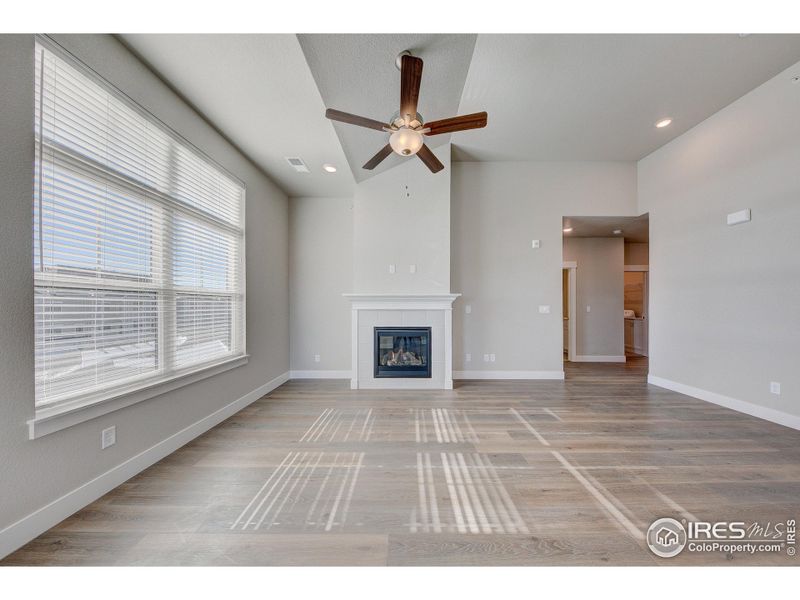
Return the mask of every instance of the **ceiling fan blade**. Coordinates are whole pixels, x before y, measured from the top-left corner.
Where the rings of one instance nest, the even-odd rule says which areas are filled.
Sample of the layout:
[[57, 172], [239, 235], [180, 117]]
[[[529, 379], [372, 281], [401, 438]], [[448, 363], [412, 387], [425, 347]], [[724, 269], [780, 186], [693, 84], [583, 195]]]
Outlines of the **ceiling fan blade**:
[[444, 167], [444, 166], [433, 153], [427, 145], [423, 144], [419, 151], [418, 150], [417, 155], [430, 170], [434, 173], [441, 171]]
[[387, 124], [371, 119], [333, 109], [327, 109], [325, 115], [328, 119], [372, 129], [383, 131]]
[[392, 147], [388, 144], [383, 148], [379, 152], [363, 165], [363, 169], [371, 170], [373, 169], [392, 153]]
[[485, 111], [477, 113], [453, 117], [436, 121], [425, 123], [423, 127], [431, 129], [425, 135], [435, 135], [473, 129], [486, 127], [488, 115]]
[[403, 55], [401, 61], [401, 86], [400, 117], [407, 119], [407, 124], [416, 118], [418, 101], [423, 67], [423, 63], [422, 59], [408, 55]]

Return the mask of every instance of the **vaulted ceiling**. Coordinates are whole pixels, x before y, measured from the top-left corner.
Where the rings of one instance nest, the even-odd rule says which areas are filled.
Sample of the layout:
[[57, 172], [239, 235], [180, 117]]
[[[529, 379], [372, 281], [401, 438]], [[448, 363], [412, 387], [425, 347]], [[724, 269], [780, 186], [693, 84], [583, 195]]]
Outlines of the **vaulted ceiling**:
[[[489, 116], [487, 128], [430, 138], [431, 146], [454, 142], [454, 160], [637, 161], [783, 70], [800, 61], [800, 35], [447, 35], [425, 34], [381, 35], [205, 35], [125, 34], [119, 38], [256, 163], [291, 196], [348, 196], [357, 182], [408, 159], [393, 155], [372, 173], [360, 166], [386, 143], [388, 134], [327, 121], [323, 116], [326, 106], [385, 121], [399, 108], [399, 72], [393, 63], [398, 52], [408, 49], [425, 61], [418, 109], [427, 121], [487, 109]], [[296, 173], [284, 159], [289, 156], [302, 156], [312, 173]], [[663, 116], [674, 119], [671, 126], [657, 130], [653, 124]], [[324, 173], [322, 163], [337, 165], [336, 174]]]

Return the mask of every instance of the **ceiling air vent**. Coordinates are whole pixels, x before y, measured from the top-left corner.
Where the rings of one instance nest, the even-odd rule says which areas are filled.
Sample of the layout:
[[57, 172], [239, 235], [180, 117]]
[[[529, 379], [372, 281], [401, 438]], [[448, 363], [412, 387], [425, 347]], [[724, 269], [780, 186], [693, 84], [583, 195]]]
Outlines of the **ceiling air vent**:
[[286, 161], [298, 172], [305, 173], [310, 173], [310, 171], [302, 159], [298, 157], [285, 157]]

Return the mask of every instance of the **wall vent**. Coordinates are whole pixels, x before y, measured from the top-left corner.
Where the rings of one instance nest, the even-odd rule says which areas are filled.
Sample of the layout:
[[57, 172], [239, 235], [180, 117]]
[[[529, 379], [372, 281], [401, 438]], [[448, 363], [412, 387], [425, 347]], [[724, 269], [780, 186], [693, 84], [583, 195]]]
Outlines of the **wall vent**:
[[285, 157], [286, 161], [298, 172], [306, 173], [310, 173], [310, 171], [302, 159], [298, 157]]

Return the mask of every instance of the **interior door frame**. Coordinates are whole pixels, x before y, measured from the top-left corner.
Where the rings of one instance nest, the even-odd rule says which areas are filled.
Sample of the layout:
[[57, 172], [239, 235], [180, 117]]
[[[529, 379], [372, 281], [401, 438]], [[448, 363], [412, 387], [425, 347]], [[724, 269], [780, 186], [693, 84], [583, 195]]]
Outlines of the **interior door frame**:
[[624, 265], [624, 271], [629, 272], [644, 272], [644, 286], [643, 295], [644, 315], [644, 356], [649, 356], [649, 322], [650, 318], [649, 309], [649, 265]]
[[577, 310], [576, 287], [577, 276], [576, 275], [578, 265], [576, 261], [562, 261], [562, 269], [568, 270], [568, 345], [567, 361], [571, 362], [575, 362], [576, 350], [576, 318]]

